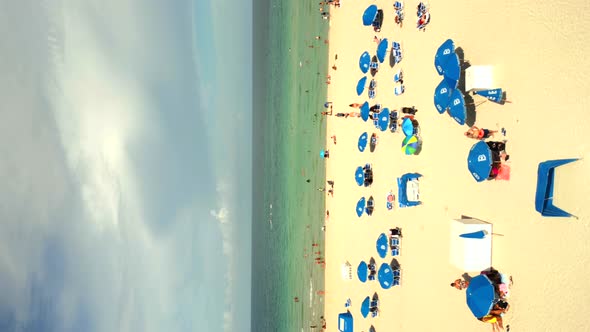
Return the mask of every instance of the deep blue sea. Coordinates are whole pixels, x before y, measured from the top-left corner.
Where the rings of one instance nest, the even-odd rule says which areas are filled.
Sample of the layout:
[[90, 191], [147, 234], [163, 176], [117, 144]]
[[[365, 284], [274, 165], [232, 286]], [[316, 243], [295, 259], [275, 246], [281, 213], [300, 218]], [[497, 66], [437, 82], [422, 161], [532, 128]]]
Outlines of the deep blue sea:
[[[253, 148], [254, 172], [253, 176], [252, 313], [252, 331], [308, 331], [311, 325], [319, 325], [323, 309], [323, 298], [316, 293], [324, 288], [324, 271], [315, 258], [322, 257], [324, 212], [324, 194], [316, 189], [325, 186], [325, 166], [318, 153], [325, 143], [325, 123], [320, 115], [326, 96], [326, 78], [328, 63], [328, 48], [322, 39], [327, 36], [328, 22], [320, 17], [317, 1], [254, 0], [253, 34], [254, 57]], [[321, 40], [314, 39], [319, 35]]]

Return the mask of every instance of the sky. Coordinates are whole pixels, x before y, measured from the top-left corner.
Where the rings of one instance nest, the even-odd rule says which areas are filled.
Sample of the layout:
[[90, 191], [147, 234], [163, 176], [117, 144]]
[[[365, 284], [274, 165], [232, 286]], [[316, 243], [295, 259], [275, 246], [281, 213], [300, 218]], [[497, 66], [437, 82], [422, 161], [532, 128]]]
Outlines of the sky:
[[164, 1], [126, 0], [0, 1], [0, 118], [0, 279], [0, 331], [248, 331], [250, 327], [251, 191], [251, 2], [224, 0], [178, 0]]

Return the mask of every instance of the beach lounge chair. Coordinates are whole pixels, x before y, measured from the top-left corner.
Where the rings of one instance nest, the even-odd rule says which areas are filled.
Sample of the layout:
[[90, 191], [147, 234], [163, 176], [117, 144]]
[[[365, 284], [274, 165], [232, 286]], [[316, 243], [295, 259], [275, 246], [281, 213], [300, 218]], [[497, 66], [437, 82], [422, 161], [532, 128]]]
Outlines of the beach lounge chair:
[[403, 71], [400, 69], [396, 74], [395, 72], [393, 79], [394, 83], [398, 83], [398, 82], [402, 83], [403, 81]]
[[394, 94], [397, 96], [402, 95], [405, 91], [405, 87], [403, 84], [394, 87]]
[[397, 124], [398, 116], [398, 112], [396, 111], [392, 111], [390, 114], [389, 128], [392, 133], [397, 131], [398, 123]]
[[392, 50], [401, 50], [401, 44], [399, 42], [393, 41], [392, 44]]
[[394, 63], [397, 64], [401, 62], [403, 58], [402, 50], [398, 49], [392, 49], [392, 55], [394, 58]]

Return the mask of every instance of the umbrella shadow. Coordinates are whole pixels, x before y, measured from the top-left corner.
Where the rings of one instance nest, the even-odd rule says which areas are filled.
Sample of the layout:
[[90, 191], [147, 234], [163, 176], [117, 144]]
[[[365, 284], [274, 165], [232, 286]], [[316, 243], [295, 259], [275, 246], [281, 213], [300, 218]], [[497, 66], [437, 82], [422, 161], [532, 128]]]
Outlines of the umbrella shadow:
[[393, 258], [390, 264], [390, 265], [392, 269], [397, 270], [401, 268], [401, 266], [399, 262], [396, 258]]
[[455, 53], [456, 53], [460, 61], [460, 77], [458, 83], [458, 88], [463, 91], [465, 91], [465, 70], [471, 66], [470, 62], [467, 60], [465, 60], [465, 55], [464, 50], [460, 47], [459, 47], [455, 49]]
[[[375, 76], [378, 71], [378, 68], [371, 68], [370, 70], [370, 74], [372, 77], [376, 77]], [[378, 63], [378, 59], [376, 55], [374, 55], [371, 60], [371, 62], [376, 63]]]
[[470, 94], [466, 93], [464, 93], [464, 97], [466, 109], [466, 118], [465, 123], [470, 127], [474, 125], [476, 121], [476, 107], [474, 99]]
[[379, 299], [377, 292], [375, 292], [372, 297], [372, 301], [378, 301]]
[[372, 256], [369, 261], [369, 264], [374, 265], [376, 262], [374, 258]]
[[474, 277], [471, 276], [466, 272], [462, 274], [462, 277], [465, 281], [470, 282], [472, 281], [470, 280]]
[[376, 332], [375, 328], [372, 324], [369, 329], [369, 332]]

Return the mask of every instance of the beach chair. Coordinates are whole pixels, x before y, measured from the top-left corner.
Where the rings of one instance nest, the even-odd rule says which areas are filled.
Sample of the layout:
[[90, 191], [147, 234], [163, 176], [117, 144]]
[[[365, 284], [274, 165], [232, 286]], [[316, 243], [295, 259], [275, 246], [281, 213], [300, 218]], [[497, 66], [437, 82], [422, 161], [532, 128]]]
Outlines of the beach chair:
[[397, 268], [399, 269], [393, 269], [393, 273], [394, 277], [393, 286], [399, 286], [401, 283], [401, 269]]
[[372, 281], [376, 280], [376, 276], [375, 278], [376, 274], [374, 272], [373, 274], [369, 274], [368, 279], [368, 280]]
[[392, 50], [401, 50], [401, 44], [399, 42], [393, 41], [392, 44]]
[[376, 93], [375, 90], [368, 90], [368, 97], [369, 99], [373, 99], [376, 97]]
[[397, 85], [399, 86], [394, 87], [394, 94], [397, 96], [402, 95], [405, 91], [405, 87], [402, 83], [402, 85]]
[[395, 10], [397, 10], [395, 11], [403, 10], [403, 2], [399, 1], [395, 1], [393, 5]]
[[430, 20], [430, 13], [427, 11], [423, 14], [425, 18], [424, 21], [421, 16], [418, 20], [417, 27], [417, 29], [420, 31], [425, 31], [426, 26], [429, 24]]
[[345, 303], [345, 307], [350, 307], [351, 305], [351, 300], [352, 299], [348, 298]]
[[422, 2], [420, 2], [417, 7], [417, 16], [419, 17], [423, 15], [423, 14], [427, 12], [427, 6]]
[[397, 124], [398, 118], [398, 112], [396, 111], [392, 111], [390, 114], [389, 128], [392, 133], [397, 131], [398, 123]]
[[393, 79], [394, 83], [402, 82], [403, 80], [403, 71], [401, 69], [396, 73], [394, 74]]
[[403, 57], [402, 51], [399, 49], [393, 49], [392, 52], [392, 56], [393, 54], [395, 64], [400, 63], [402, 61]]

